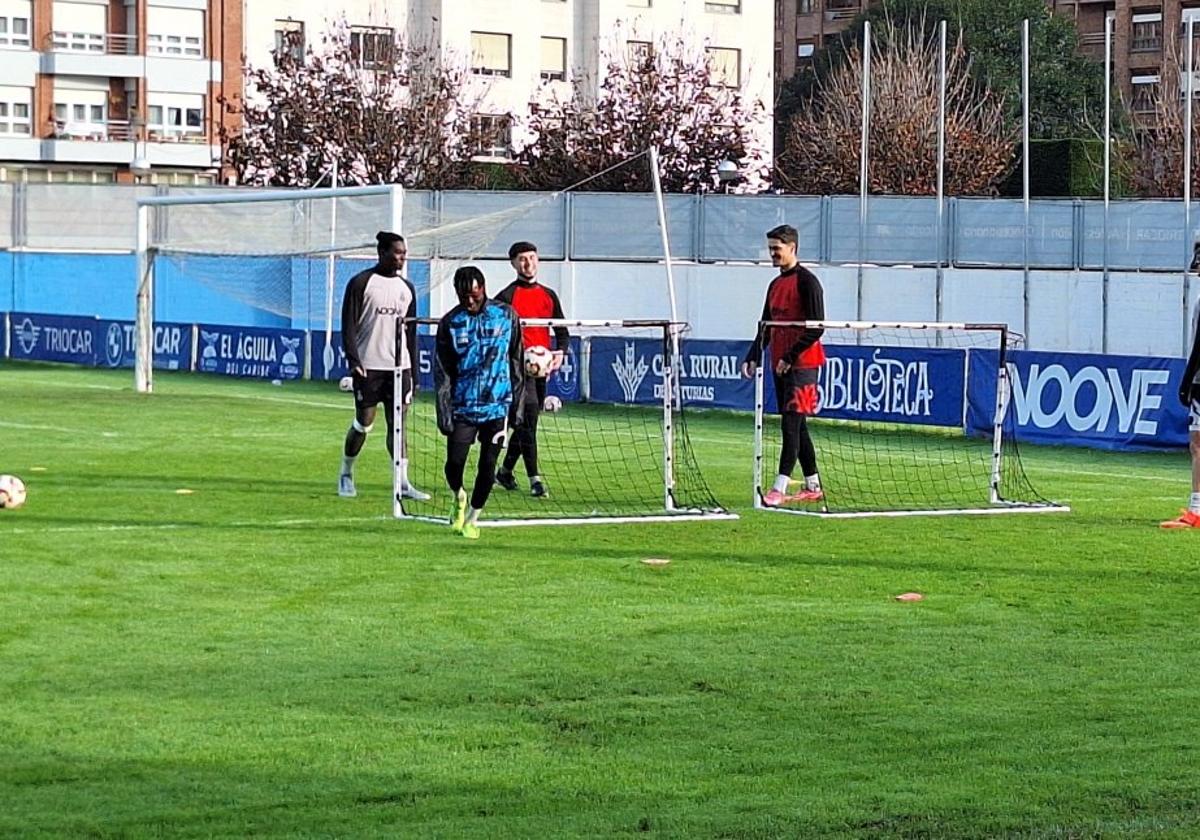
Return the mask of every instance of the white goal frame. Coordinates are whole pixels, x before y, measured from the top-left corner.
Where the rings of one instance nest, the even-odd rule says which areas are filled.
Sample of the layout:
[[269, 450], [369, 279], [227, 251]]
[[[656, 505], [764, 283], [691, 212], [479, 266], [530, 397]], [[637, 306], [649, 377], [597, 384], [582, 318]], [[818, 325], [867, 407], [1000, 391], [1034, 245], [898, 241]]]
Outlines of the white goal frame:
[[765, 328], [803, 325], [808, 327], [867, 331], [871, 329], [946, 330], [993, 333], [998, 337], [999, 363], [997, 373], [996, 403], [993, 418], [990, 490], [992, 507], [914, 510], [829, 512], [824, 506], [819, 510], [766, 506], [763, 501], [762, 470], [764, 455], [763, 433], [764, 427], [764, 364], [758, 359], [755, 375], [755, 414], [752, 505], [755, 509], [773, 513], [834, 519], [893, 517], [1070, 512], [1069, 506], [1057, 504], [1035, 504], [1006, 501], [999, 495], [1003, 461], [1003, 425], [1011, 396], [1011, 388], [1006, 358], [1007, 343], [1010, 330], [1006, 324], [953, 322], [807, 321], [800, 322], [762, 321], [758, 324], [759, 335]]
[[[151, 393], [153, 389], [153, 347], [155, 279], [155, 256], [157, 249], [152, 246], [153, 208], [188, 205], [254, 204], [258, 203], [287, 202], [383, 195], [390, 196], [388, 216], [379, 226], [403, 234], [403, 187], [396, 185], [376, 185], [372, 186], [336, 188], [224, 192], [215, 195], [159, 196], [137, 198], [135, 344], [135, 388], [138, 393]], [[327, 279], [327, 312], [331, 305], [333, 290], [330, 274]], [[336, 213], [333, 218], [336, 225]]]
[[[675, 498], [675, 436], [673, 412], [678, 405], [676, 401], [675, 364], [666, 364], [663, 373], [662, 427], [663, 433], [663, 512], [632, 515], [581, 517], [545, 517], [480, 519], [477, 524], [481, 527], [506, 527], [560, 525], [613, 524], [653, 522], [738, 520], [740, 515], [727, 510], [709, 511], [678, 507]], [[662, 330], [672, 352], [678, 352], [678, 324], [665, 320], [588, 320], [521, 318], [521, 327], [562, 327], [582, 329], [636, 329], [657, 328]], [[401, 457], [404, 434], [404, 407], [398, 398], [394, 403], [394, 434], [393, 517], [401, 520], [448, 524], [446, 517], [407, 513], [401, 491], [402, 479], [408, 473], [408, 460]], [[586, 372], [590, 351], [585, 338], [581, 351], [580, 365]], [[402, 393], [402, 370], [394, 370], [394, 390], [397, 395]], [[439, 319], [422, 318], [417, 320], [419, 326], [439, 325]], [[401, 317], [397, 327], [398, 342], [404, 338], [404, 321]]]

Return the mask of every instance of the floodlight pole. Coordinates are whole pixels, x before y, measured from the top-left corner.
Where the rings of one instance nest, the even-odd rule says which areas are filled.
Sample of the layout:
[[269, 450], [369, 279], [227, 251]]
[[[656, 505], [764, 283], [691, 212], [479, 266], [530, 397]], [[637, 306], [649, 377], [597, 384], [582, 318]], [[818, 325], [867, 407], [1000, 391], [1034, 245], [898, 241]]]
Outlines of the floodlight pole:
[[1022, 132], [1023, 154], [1022, 179], [1023, 211], [1023, 330], [1028, 336], [1030, 315], [1030, 219], [1031, 213], [1030, 190], [1031, 153], [1030, 132], [1030, 22], [1027, 17], [1022, 24]]
[[871, 94], [871, 25], [869, 20], [864, 22], [863, 45], [863, 61], [861, 130], [860, 143], [860, 192], [856, 318], [863, 319], [863, 294], [866, 229], [868, 213], [869, 135], [871, 116], [870, 98]]
[[1184, 180], [1183, 189], [1185, 222], [1184, 241], [1185, 253], [1182, 298], [1183, 313], [1182, 352], [1185, 357], [1189, 352], [1190, 322], [1188, 305], [1188, 295], [1189, 275], [1191, 267], [1193, 237], [1191, 219], [1192, 185], [1193, 104], [1194, 88], [1194, 18], [1189, 17], [1186, 28], [1187, 46], [1187, 68], [1184, 143]]
[[1109, 272], [1108, 263], [1109, 241], [1109, 226], [1111, 191], [1111, 91], [1113, 18], [1107, 15], [1105, 21], [1104, 98], [1104, 160], [1102, 270], [1102, 353], [1107, 353], [1108, 349], [1109, 295]]
[[944, 278], [943, 261], [945, 197], [946, 109], [947, 39], [947, 23], [944, 19], [940, 24], [939, 86], [937, 188], [936, 225], [936, 281], [935, 320], [942, 321], [944, 306]]

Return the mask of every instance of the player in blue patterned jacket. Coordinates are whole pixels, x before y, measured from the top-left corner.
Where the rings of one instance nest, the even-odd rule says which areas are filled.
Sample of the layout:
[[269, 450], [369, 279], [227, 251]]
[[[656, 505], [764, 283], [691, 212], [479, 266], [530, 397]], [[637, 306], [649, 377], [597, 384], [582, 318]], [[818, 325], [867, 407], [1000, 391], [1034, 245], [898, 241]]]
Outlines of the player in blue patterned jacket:
[[[440, 320], [436, 337], [435, 376], [439, 430], [448, 438], [445, 476], [455, 499], [450, 514], [451, 527], [469, 539], [479, 538], [478, 519], [494, 485], [496, 463], [510, 431], [519, 424], [523, 413], [525, 380], [521, 326], [514, 310], [504, 303], [487, 298], [484, 274], [475, 266], [465, 266], [455, 271], [454, 284], [459, 303]], [[476, 478], [469, 501], [463, 485], [465, 467], [470, 448], [477, 440], [481, 447]]]

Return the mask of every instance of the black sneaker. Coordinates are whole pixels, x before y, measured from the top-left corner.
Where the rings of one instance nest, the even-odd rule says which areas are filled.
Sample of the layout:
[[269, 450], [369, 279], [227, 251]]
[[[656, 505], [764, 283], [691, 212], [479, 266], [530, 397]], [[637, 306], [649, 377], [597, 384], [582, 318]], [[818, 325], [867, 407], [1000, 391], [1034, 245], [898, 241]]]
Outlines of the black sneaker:
[[503, 470], [498, 470], [495, 475], [496, 483], [506, 490], [513, 491], [518, 489], [517, 484], [511, 472], [507, 472]]
[[533, 497], [540, 498], [548, 496], [548, 490], [544, 483], [540, 480], [535, 479], [531, 483], [531, 496]]

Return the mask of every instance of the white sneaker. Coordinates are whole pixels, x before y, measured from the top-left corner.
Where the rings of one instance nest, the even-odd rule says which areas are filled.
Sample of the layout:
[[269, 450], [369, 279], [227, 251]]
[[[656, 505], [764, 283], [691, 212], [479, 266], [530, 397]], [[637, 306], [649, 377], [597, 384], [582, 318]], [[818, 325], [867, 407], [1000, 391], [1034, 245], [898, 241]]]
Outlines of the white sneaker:
[[356, 488], [352, 476], [344, 474], [339, 476], [338, 487], [338, 496], [345, 498], [352, 498], [357, 496]]
[[431, 495], [416, 488], [411, 484], [407, 484], [402, 487], [401, 494], [402, 498], [418, 501], [427, 501], [431, 499]]

